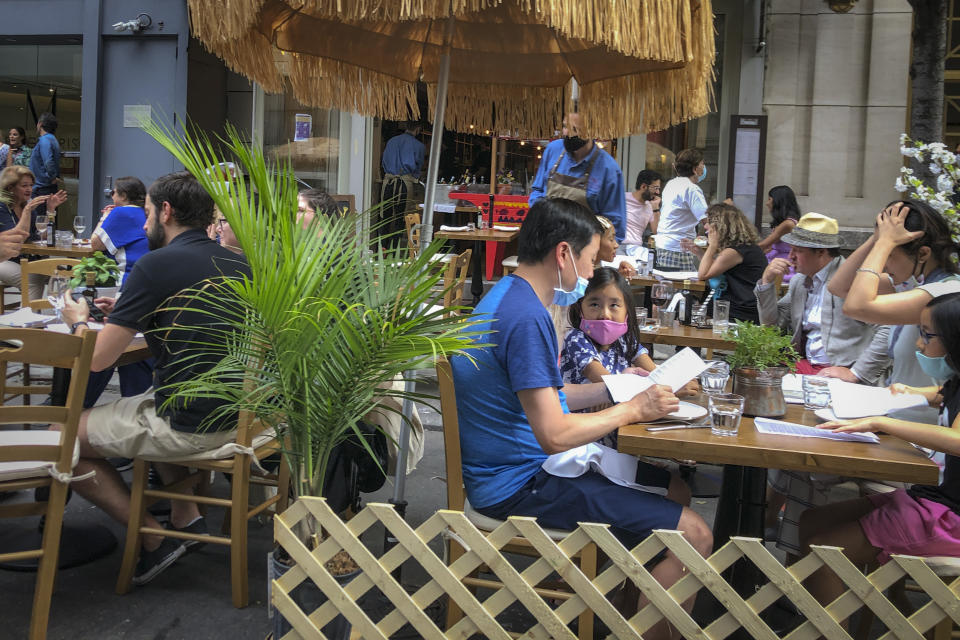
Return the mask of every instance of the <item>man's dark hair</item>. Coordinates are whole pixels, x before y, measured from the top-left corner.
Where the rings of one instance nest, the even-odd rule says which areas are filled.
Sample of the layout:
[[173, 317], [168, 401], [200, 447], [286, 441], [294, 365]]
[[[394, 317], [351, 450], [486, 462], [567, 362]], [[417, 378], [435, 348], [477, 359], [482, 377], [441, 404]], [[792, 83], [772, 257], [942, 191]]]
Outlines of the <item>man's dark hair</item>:
[[114, 182], [114, 190], [126, 199], [130, 203], [136, 206], [143, 207], [145, 203], [146, 188], [139, 178], [131, 176], [117, 178]]
[[159, 178], [150, 186], [148, 194], [158, 214], [164, 202], [168, 202], [173, 210], [173, 217], [177, 224], [190, 228], [205, 229], [214, 222], [214, 204], [213, 200], [192, 174], [186, 171], [181, 171], [165, 175]]
[[341, 212], [341, 208], [333, 197], [325, 191], [321, 189], [309, 189], [300, 192], [299, 194], [316, 214], [324, 215], [329, 218], [338, 217]]
[[683, 177], [690, 177], [694, 175], [694, 169], [705, 159], [702, 151], [696, 148], [690, 148], [680, 151], [675, 158], [674, 164], [677, 175]]
[[641, 185], [651, 185], [657, 181], [662, 181], [662, 175], [656, 171], [651, 169], [643, 169], [638, 173], [635, 185], [635, 189], [637, 190], [641, 189]]
[[54, 134], [58, 126], [58, 122], [56, 117], [52, 113], [44, 112], [38, 117], [38, 122], [45, 132]]
[[521, 227], [518, 239], [518, 262], [526, 264], [538, 264], [561, 242], [568, 242], [577, 256], [589, 244], [595, 235], [602, 235], [603, 229], [595, 215], [579, 203], [563, 198], [540, 198], [529, 210]]

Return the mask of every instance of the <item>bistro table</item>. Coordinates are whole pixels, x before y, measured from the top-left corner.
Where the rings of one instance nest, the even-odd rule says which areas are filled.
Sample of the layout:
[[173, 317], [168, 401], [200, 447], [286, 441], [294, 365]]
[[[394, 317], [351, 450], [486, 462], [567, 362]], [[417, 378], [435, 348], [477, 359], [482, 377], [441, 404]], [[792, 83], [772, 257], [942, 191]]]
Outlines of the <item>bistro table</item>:
[[24, 255], [33, 255], [74, 258], [79, 259], [93, 255], [95, 251], [88, 243], [77, 245], [73, 245], [67, 248], [54, 246], [48, 246], [42, 243], [28, 242], [23, 243], [21, 253]]
[[[763, 539], [766, 502], [766, 472], [767, 468], [835, 474], [863, 478], [936, 485], [939, 481], [939, 467], [912, 445], [893, 436], [879, 435], [879, 444], [758, 433], [753, 418], [744, 416], [740, 424], [737, 436], [713, 436], [708, 428], [684, 429], [653, 432], [647, 431], [648, 425], [637, 424], [621, 427], [618, 432], [618, 450], [632, 455], [690, 459], [724, 465], [722, 484], [713, 529], [715, 550], [721, 548], [734, 534]], [[750, 594], [765, 579], [753, 566], [740, 562], [742, 569], [734, 568], [730, 580], [740, 594]], [[782, 420], [811, 426], [822, 421], [801, 405], [789, 404]], [[702, 393], [698, 398], [700, 405], [706, 402]]]
[[681, 325], [675, 322], [673, 327], [661, 327], [655, 331], [645, 330], [642, 326], [639, 331], [640, 342], [644, 344], [653, 344], [683, 346], [695, 348], [705, 348], [709, 350], [735, 350], [736, 342], [719, 334], [714, 334], [712, 328], [703, 328], [692, 326]]
[[495, 229], [476, 229], [472, 231], [438, 231], [434, 236], [452, 240], [474, 241], [474, 248], [472, 256], [472, 278], [471, 291], [474, 306], [478, 303], [483, 294], [483, 284], [482, 255], [484, 242], [508, 242], [516, 238], [519, 233], [519, 227], [508, 231]]
[[[80, 525], [64, 522], [62, 526], [60, 549], [58, 557], [58, 567], [62, 569], [83, 565], [108, 555], [115, 549], [117, 542], [111, 530], [101, 524], [90, 524]], [[5, 553], [38, 548], [41, 546], [42, 528], [17, 526], [4, 528], [0, 535], [0, 547]], [[143, 337], [135, 337], [114, 364], [118, 366], [144, 360], [152, 356]], [[51, 397], [53, 404], [64, 404], [71, 377], [70, 369], [54, 368]], [[38, 560], [34, 558], [0, 564], [1, 569], [21, 571], [36, 571]]]

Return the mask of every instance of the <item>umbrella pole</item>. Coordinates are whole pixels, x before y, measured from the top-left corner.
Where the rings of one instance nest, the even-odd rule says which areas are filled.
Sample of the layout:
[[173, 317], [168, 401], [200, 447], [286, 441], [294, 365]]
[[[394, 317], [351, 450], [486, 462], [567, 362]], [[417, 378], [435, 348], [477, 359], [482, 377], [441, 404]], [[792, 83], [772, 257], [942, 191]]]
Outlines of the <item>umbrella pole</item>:
[[[404, 397], [402, 404], [401, 430], [398, 440], [398, 453], [395, 465], [394, 490], [393, 497], [389, 502], [395, 509], [401, 519], [405, 519], [406, 510], [408, 503], [404, 498], [410, 435], [410, 423], [413, 412], [413, 401], [408, 397]], [[397, 545], [398, 541], [388, 530], [384, 528], [384, 539], [383, 548], [384, 554]], [[408, 395], [415, 391], [415, 381], [409, 377], [404, 383], [404, 390]], [[391, 574], [397, 582], [402, 584], [402, 563]], [[405, 377], [410, 376], [414, 372], [406, 372]]]
[[437, 182], [442, 139], [444, 118], [448, 89], [450, 61], [450, 45], [452, 38], [455, 17], [451, 14], [447, 22], [444, 43], [444, 52], [441, 57], [438, 80], [437, 91], [429, 158], [421, 235], [421, 246], [426, 246], [431, 242], [433, 234], [433, 218], [435, 198], [435, 186]]

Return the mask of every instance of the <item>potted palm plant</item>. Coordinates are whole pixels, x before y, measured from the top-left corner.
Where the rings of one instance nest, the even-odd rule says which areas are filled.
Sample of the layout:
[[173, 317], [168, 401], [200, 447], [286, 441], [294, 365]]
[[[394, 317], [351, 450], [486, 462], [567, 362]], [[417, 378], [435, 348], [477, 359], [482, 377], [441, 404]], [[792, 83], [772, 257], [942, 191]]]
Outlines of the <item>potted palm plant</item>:
[[[173, 154], [206, 187], [230, 225], [251, 269], [251, 279], [222, 281], [188, 293], [214, 308], [228, 339], [212, 353], [219, 363], [203, 376], [174, 385], [172, 403], [184, 398], [215, 397], [228, 403], [217, 415], [246, 410], [274, 429], [278, 438], [287, 442], [284, 454], [290, 467], [294, 496], [322, 496], [333, 449], [348, 438], [355, 438], [369, 454], [373, 453], [359, 425], [371, 411], [395, 411], [386, 400], [426, 399], [414, 391], [392, 389], [391, 382], [412, 370], [433, 368], [436, 356], [468, 353], [478, 335], [469, 316], [445, 317], [441, 311], [426, 311], [443, 295], [435, 289], [443, 276], [430, 264], [441, 243], [436, 241], [411, 260], [405, 249], [370, 251], [355, 215], [332, 220], [319, 215], [306, 226], [296, 219], [298, 187], [289, 161], [267, 162], [261, 150], [247, 146], [234, 129], [216, 145], [203, 134], [192, 130], [187, 135], [151, 122], [143, 128]], [[223, 161], [218, 148], [222, 148], [238, 166], [237, 176], [217, 176], [206, 169]], [[298, 535], [308, 548], [315, 545], [322, 532], [308, 525]], [[184, 359], [211, 354], [211, 345], [199, 343]]]
[[744, 414], [755, 416], [778, 417], [785, 414], [786, 408], [782, 388], [782, 377], [793, 368], [799, 356], [793, 347], [791, 337], [783, 334], [777, 326], [757, 325], [747, 321], [737, 321], [726, 336], [736, 343], [735, 351], [727, 357], [727, 361], [734, 373], [733, 392], [745, 397]]

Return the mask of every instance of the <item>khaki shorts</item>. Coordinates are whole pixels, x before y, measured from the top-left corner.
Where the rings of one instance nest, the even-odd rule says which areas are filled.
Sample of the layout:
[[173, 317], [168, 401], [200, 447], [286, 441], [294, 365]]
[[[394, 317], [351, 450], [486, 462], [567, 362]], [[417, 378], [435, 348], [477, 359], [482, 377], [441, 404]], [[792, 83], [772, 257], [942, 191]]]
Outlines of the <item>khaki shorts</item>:
[[142, 394], [124, 398], [89, 409], [87, 420], [87, 435], [90, 445], [104, 457], [143, 458], [153, 460], [173, 460], [215, 449], [236, 439], [236, 431], [214, 431], [202, 433], [183, 432], [172, 429], [167, 419], [156, 415], [153, 388]]

